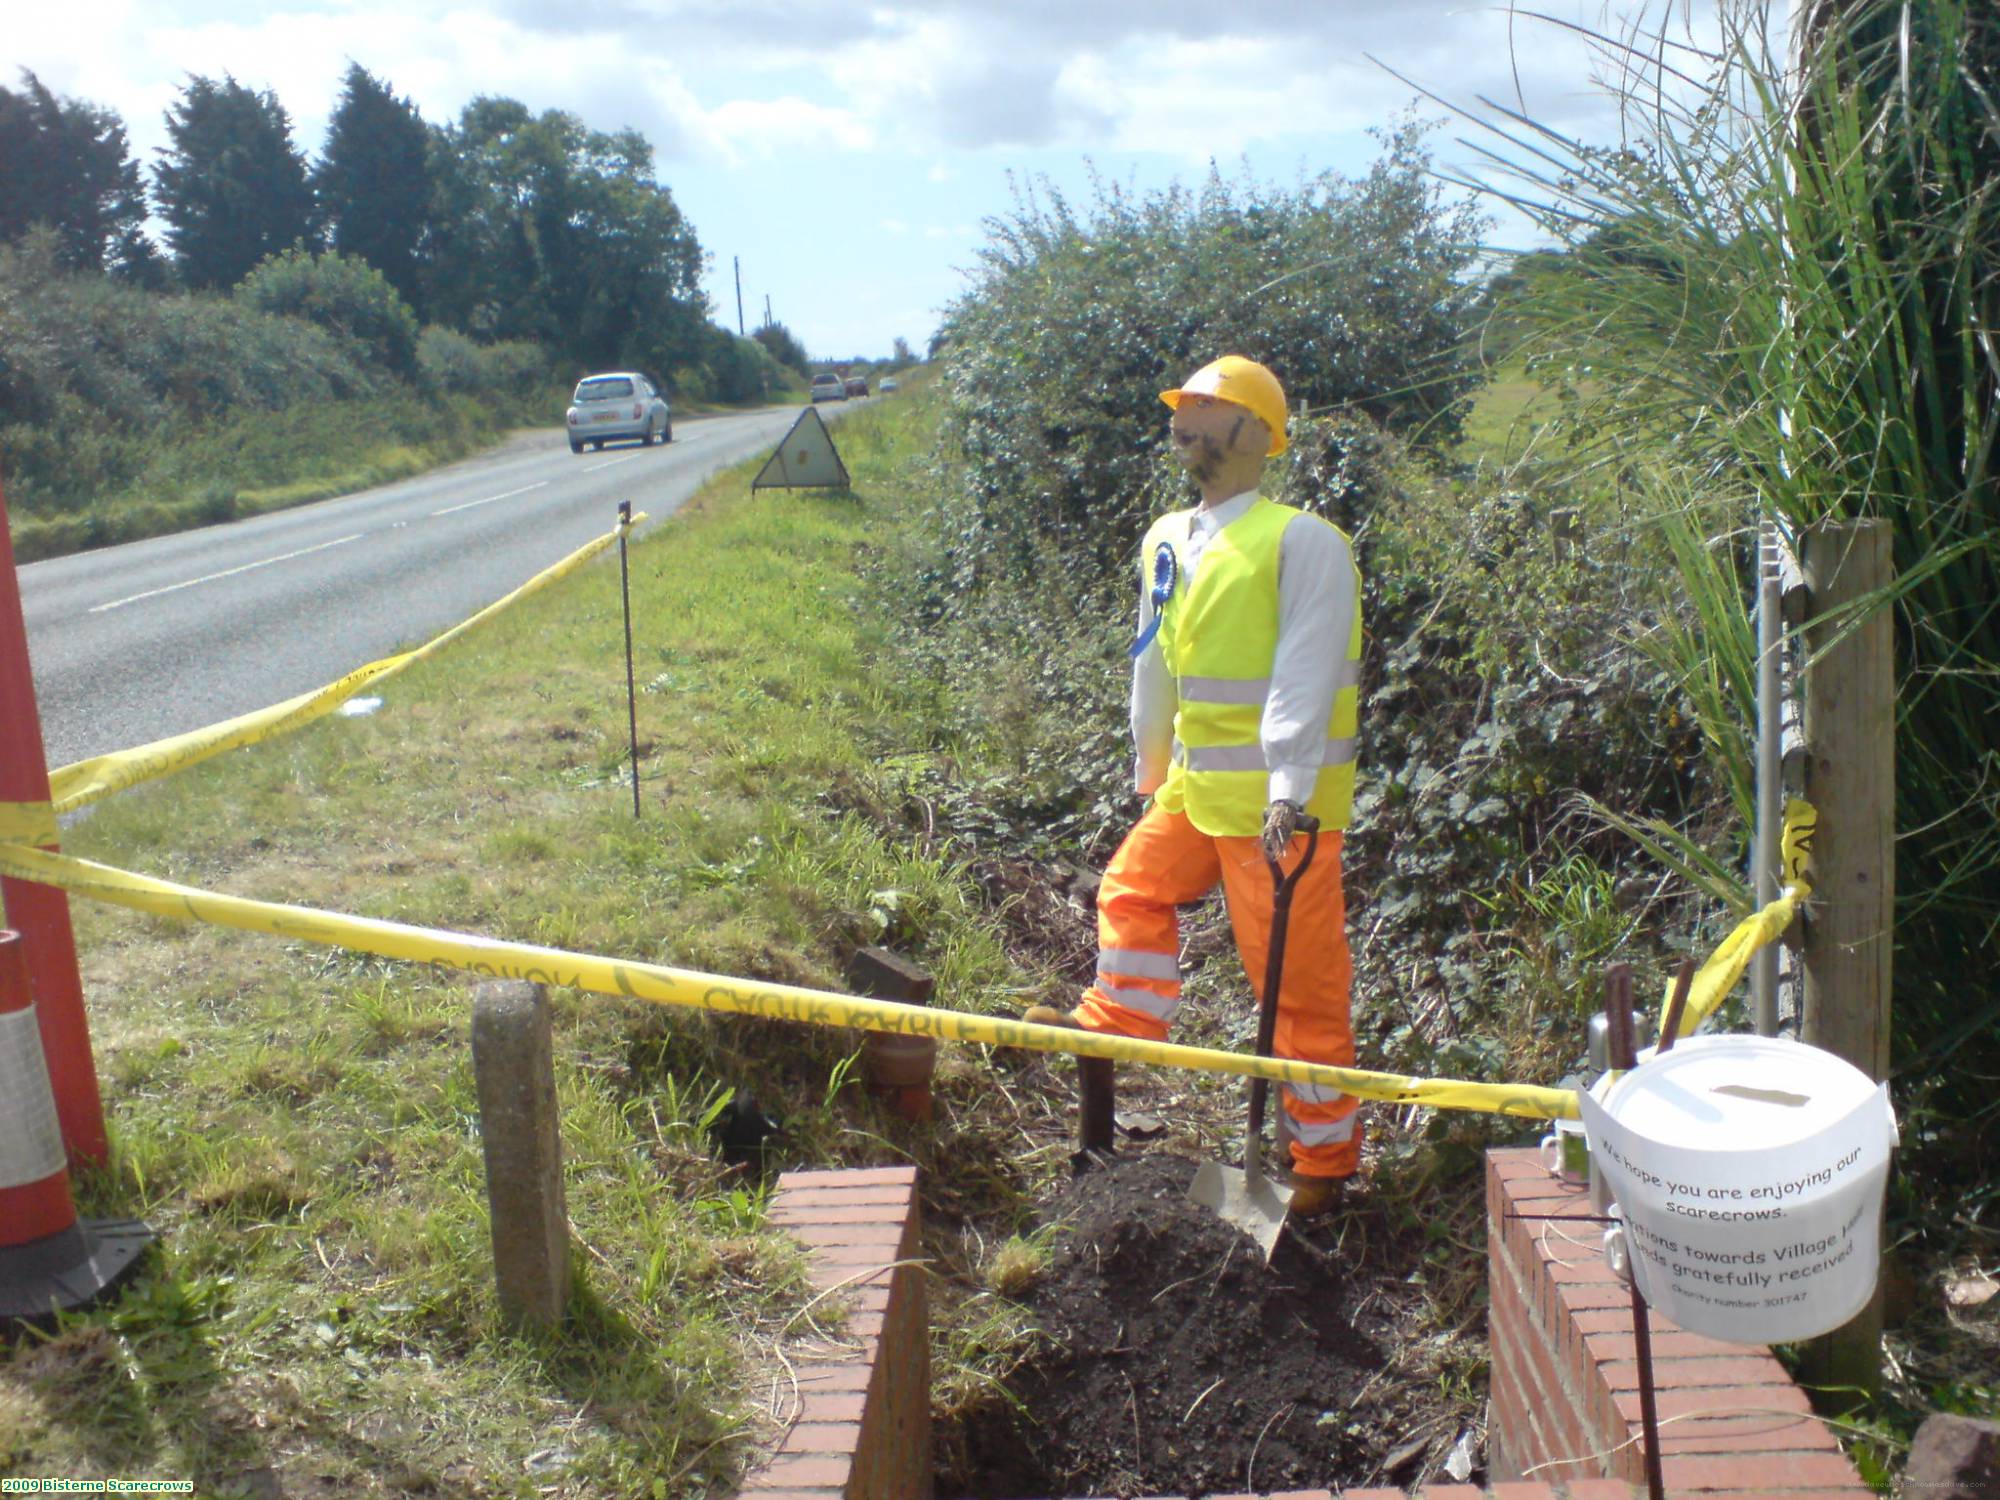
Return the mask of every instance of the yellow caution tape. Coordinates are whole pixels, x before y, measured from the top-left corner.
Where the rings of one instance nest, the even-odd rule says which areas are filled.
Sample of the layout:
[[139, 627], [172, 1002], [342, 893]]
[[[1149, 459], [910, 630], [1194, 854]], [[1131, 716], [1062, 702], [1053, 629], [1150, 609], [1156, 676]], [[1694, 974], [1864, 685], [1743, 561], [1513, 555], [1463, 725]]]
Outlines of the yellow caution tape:
[[[618, 540], [623, 526], [585, 545], [488, 606], [415, 649], [370, 663], [326, 686], [263, 709], [173, 737], [72, 763], [49, 773], [55, 813], [66, 813], [142, 782], [164, 776], [239, 747], [275, 738], [323, 717], [367, 687], [404, 670], [526, 596], [570, 574]], [[642, 512], [631, 519], [632, 526], [647, 518]], [[53, 836], [31, 842], [55, 842]]]
[[1360, 1098], [1539, 1119], [1579, 1117], [1574, 1091], [1539, 1087], [1432, 1080], [1128, 1038], [726, 977], [210, 893], [62, 855], [0, 844], [0, 873], [164, 917], [195, 920], [413, 962], [443, 965], [490, 977], [521, 979], [666, 1004], [819, 1024], [1048, 1051], [1329, 1087]]
[[49, 802], [27, 803], [0, 802], [0, 843], [17, 843], [33, 845], [52, 845], [58, 843], [58, 828], [54, 806]]
[[1801, 798], [1789, 798], [1786, 803], [1781, 841], [1781, 863], [1786, 885], [1795, 885], [1809, 893], [1806, 873], [1819, 816], [1813, 805]]
[[[1696, 972], [1675, 1038], [1688, 1036], [1719, 1007], [1743, 974], [1755, 952], [1781, 936], [1795, 919], [1799, 906], [1812, 892], [1805, 875], [1818, 822], [1817, 809], [1802, 799], [1787, 800], [1781, 844], [1781, 862], [1787, 887], [1777, 899], [1743, 920]], [[1669, 983], [1662, 1005], [1661, 1025], [1671, 1004], [1673, 985]]]

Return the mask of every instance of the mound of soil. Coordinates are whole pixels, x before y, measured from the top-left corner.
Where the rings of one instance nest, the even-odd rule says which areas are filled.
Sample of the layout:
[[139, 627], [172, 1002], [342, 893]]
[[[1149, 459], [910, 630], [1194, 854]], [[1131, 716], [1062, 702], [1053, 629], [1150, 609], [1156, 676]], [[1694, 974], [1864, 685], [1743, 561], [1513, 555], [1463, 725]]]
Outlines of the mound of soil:
[[1184, 1198], [1195, 1164], [1170, 1155], [1119, 1157], [1085, 1173], [1045, 1208], [1045, 1219], [1060, 1226], [1049, 1268], [1027, 1298], [1051, 1344], [1009, 1383], [1021, 1406], [967, 1423], [964, 1495], [979, 1500], [1023, 1500], [1027, 1497], [1201, 1495], [1342, 1486], [1374, 1472], [1398, 1428], [1391, 1412], [1370, 1413], [1363, 1399], [1395, 1336], [1385, 1316], [1367, 1317], [1368, 1285], [1330, 1249], [1337, 1228], [1282, 1236], [1268, 1268], [1249, 1239]]

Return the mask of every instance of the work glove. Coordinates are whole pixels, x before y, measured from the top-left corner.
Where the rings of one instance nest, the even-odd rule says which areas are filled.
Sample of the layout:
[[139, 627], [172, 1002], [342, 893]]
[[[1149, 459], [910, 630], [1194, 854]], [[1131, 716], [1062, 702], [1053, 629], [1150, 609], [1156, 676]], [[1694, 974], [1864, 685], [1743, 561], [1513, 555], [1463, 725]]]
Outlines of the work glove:
[[1299, 831], [1304, 814], [1302, 806], [1287, 800], [1279, 799], [1270, 802], [1261, 837], [1263, 851], [1268, 859], [1274, 862], [1281, 860], [1295, 834]]

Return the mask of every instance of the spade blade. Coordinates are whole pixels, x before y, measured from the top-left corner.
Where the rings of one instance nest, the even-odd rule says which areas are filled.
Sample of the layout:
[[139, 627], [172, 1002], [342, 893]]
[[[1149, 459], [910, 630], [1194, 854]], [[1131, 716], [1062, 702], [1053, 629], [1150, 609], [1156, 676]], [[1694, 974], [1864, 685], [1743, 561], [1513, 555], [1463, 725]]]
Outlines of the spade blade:
[[1252, 1238], [1268, 1264], [1283, 1226], [1292, 1194], [1291, 1188], [1275, 1184], [1260, 1170], [1248, 1171], [1209, 1161], [1201, 1164], [1187, 1194], [1189, 1201], [1211, 1211]]

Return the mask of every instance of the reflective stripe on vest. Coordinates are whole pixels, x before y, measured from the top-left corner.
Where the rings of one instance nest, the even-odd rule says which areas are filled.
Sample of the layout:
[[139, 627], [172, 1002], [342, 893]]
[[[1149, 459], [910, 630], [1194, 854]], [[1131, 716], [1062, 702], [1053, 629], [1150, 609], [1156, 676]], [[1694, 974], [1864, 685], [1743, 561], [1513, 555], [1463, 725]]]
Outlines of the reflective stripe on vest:
[[[1184, 556], [1173, 595], [1160, 610], [1159, 648], [1178, 690], [1174, 761], [1155, 799], [1168, 812], [1183, 812], [1200, 831], [1218, 836], [1253, 836], [1260, 832], [1270, 795], [1268, 766], [1262, 746], [1262, 718], [1277, 648], [1278, 568], [1282, 539], [1290, 524], [1330, 524], [1260, 498], [1240, 516], [1208, 540], [1191, 583]], [[1344, 829], [1351, 815], [1358, 721], [1358, 689], [1362, 643], [1358, 574], [1355, 581], [1356, 606], [1342, 660], [1333, 665], [1335, 692], [1319, 769], [1306, 809], [1327, 829]], [[1161, 543], [1184, 549], [1190, 518], [1185, 512], [1163, 518], [1149, 531], [1142, 556], [1150, 558]]]
[[[1176, 759], [1192, 771], [1248, 772], [1269, 770], [1264, 750], [1260, 744], [1243, 746], [1212, 746], [1190, 750], [1177, 745]], [[1320, 765], [1333, 766], [1352, 763], [1356, 757], [1357, 740], [1353, 737], [1327, 741]]]

